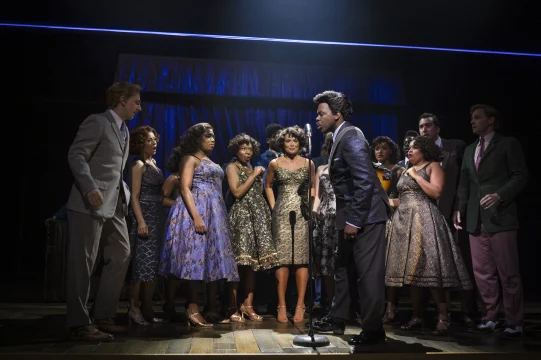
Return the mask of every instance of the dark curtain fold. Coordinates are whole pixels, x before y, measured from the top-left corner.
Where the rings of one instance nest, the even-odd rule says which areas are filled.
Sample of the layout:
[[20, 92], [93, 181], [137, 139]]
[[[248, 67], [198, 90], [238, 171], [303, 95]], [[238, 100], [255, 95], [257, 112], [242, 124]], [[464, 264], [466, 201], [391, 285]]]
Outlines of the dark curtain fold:
[[[226, 152], [229, 139], [244, 131], [262, 143], [262, 150], [266, 150], [265, 127], [274, 122], [286, 126], [311, 124], [314, 130], [312, 156], [319, 156], [323, 138], [315, 128], [316, 106], [312, 102], [313, 95], [328, 89], [345, 92], [355, 105], [352, 123], [360, 127], [369, 141], [379, 135], [385, 135], [397, 140], [397, 109], [404, 104], [403, 86], [400, 77], [386, 74], [364, 74], [359, 70], [277, 64], [144, 56], [122, 54], [119, 59], [115, 80], [135, 82], [142, 86], [143, 111], [129, 124], [130, 130], [140, 125], [150, 125], [161, 135], [155, 160], [162, 169], [171, 150], [176, 145], [181, 135], [191, 126], [200, 122], [208, 122], [215, 128], [216, 144], [212, 159], [221, 164], [229, 161], [230, 155]], [[172, 103], [164, 97], [164, 101], [145, 102], [145, 92], [156, 94], [178, 94], [182, 96], [227, 96], [231, 103], [211, 105], [202, 104], [190, 105], [184, 100], [182, 104]], [[273, 99], [265, 108], [236, 103], [234, 99], [249, 98]], [[378, 105], [379, 112], [362, 109], [371, 107], [366, 105]]]

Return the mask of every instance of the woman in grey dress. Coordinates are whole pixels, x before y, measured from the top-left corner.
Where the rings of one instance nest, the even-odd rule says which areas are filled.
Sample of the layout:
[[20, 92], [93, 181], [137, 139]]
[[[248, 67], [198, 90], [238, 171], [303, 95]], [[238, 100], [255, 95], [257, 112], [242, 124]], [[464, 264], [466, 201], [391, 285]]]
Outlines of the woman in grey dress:
[[[411, 166], [399, 180], [397, 185], [399, 198], [390, 200], [393, 206], [398, 206], [393, 215], [390, 229], [387, 234], [387, 244], [385, 284], [390, 287], [410, 286], [412, 291], [413, 316], [408, 323], [401, 327], [404, 331], [422, 327], [423, 310], [421, 293], [423, 288], [429, 288], [437, 305], [438, 319], [433, 335], [442, 335], [447, 333], [450, 324], [445, 296], [445, 289], [471, 289], [472, 285], [459, 250], [446, 220], [436, 204], [444, 185], [444, 175], [439, 162], [442, 158], [441, 149], [431, 140], [425, 137], [417, 137], [411, 143], [408, 155]], [[397, 305], [388, 303], [388, 309]]]
[[[307, 203], [309, 189], [310, 196], [314, 196], [315, 164], [299, 155], [300, 150], [305, 144], [306, 138], [303, 130], [296, 125], [282, 130], [277, 140], [284, 155], [270, 162], [267, 175], [265, 192], [270, 205], [273, 210], [272, 215], [272, 229], [273, 237], [276, 243], [278, 254], [278, 260], [282, 266], [275, 272], [278, 284], [278, 309], [277, 321], [282, 322], [287, 322], [286, 302], [285, 296], [289, 274], [289, 266], [292, 265], [295, 271], [298, 296], [295, 314], [293, 318], [294, 323], [303, 321], [305, 309], [304, 300], [308, 279], [308, 270], [306, 266], [308, 262], [308, 223], [302, 212], [309, 214], [310, 210]], [[274, 195], [273, 186], [275, 180], [278, 184], [278, 193]], [[312, 184], [307, 184], [309, 171], [311, 171]], [[306, 207], [304, 211], [300, 209], [304, 202]], [[294, 241], [292, 241], [292, 231], [294, 231]]]
[[[152, 307], [152, 300], [156, 285], [155, 281], [163, 239], [163, 227], [164, 213], [162, 203], [162, 185], [164, 181], [163, 172], [156, 166], [153, 156], [156, 152], [159, 136], [155, 130], [148, 126], [141, 126], [133, 130], [130, 137], [130, 151], [135, 157], [131, 170], [131, 200], [130, 215], [132, 223], [130, 235], [130, 240], [132, 248], [132, 270], [129, 318], [138, 324], [147, 325], [151, 322], [159, 322], [163, 319], [155, 318]], [[142, 294], [141, 306], [139, 303]]]

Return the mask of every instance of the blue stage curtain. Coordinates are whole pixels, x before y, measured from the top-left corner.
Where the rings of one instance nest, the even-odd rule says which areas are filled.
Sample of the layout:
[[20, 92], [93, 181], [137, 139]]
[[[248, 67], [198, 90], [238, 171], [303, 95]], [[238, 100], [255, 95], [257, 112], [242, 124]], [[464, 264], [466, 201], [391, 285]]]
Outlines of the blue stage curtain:
[[[163, 167], [172, 148], [177, 145], [180, 137], [190, 126], [200, 122], [208, 122], [215, 128], [216, 144], [212, 159], [221, 164], [230, 160], [226, 147], [230, 139], [241, 132], [246, 132], [261, 142], [263, 152], [266, 148], [265, 125], [275, 122], [285, 126], [311, 124], [314, 130], [312, 157], [319, 155], [323, 137], [315, 128], [316, 106], [312, 102], [313, 95], [329, 89], [345, 92], [354, 104], [352, 123], [361, 128], [368, 140], [380, 135], [385, 135], [397, 140], [397, 118], [396, 109], [405, 103], [401, 77], [385, 74], [364, 74], [359, 70], [277, 64], [200, 59], [159, 57], [122, 54], [119, 59], [116, 75], [116, 81], [127, 81], [140, 84], [143, 89], [142, 97], [143, 111], [128, 125], [131, 129], [140, 125], [150, 125], [161, 135], [156, 160], [159, 166]], [[232, 106], [189, 106], [174, 104], [145, 102], [145, 91], [154, 93], [209, 96], [226, 96], [238, 98], [263, 98], [277, 100], [267, 108], [236, 108]], [[371, 115], [362, 109], [365, 104], [379, 105], [382, 109], [388, 106], [390, 110]], [[289, 109], [280, 104], [280, 99], [295, 100], [307, 104], [301, 108]]]

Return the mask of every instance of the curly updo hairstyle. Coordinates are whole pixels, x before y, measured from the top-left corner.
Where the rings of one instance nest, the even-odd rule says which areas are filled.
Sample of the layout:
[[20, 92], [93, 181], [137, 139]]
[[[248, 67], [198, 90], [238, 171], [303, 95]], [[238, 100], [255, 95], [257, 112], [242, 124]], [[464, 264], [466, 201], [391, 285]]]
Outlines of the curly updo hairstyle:
[[200, 150], [200, 145], [203, 135], [209, 130], [213, 130], [213, 128], [210, 124], [206, 123], [198, 123], [189, 128], [184, 135], [180, 139], [179, 149], [181, 157], [189, 154], [193, 154]]
[[179, 171], [179, 167], [182, 156], [180, 147], [176, 147], [172, 149], [172, 153], [169, 156], [166, 162], [165, 167], [166, 170], [172, 173], [178, 173]]
[[329, 156], [330, 148], [330, 144], [332, 140], [333, 136], [333, 134], [332, 132], [328, 132], [325, 136], [324, 140], [324, 144], [322, 146], [321, 151], [321, 155], [324, 156]]
[[147, 138], [149, 133], [153, 133], [155, 137], [157, 142], [159, 141], [159, 136], [155, 129], [149, 126], [139, 126], [132, 131], [130, 135], [129, 152], [131, 155], [142, 156], [143, 149]]
[[295, 138], [299, 141], [299, 152], [301, 152], [303, 147], [305, 147], [307, 141], [305, 133], [303, 129], [296, 125], [295, 126], [284, 128], [280, 133], [277, 138], [277, 144], [281, 151], [284, 151], [284, 143], [285, 137], [289, 135]]
[[392, 164], [396, 164], [400, 155], [400, 151], [398, 146], [390, 137], [384, 136], [377, 136], [372, 142], [371, 148], [372, 152], [372, 159], [374, 162], [377, 161], [375, 157], [375, 151], [376, 147], [382, 144], [386, 144], [391, 150], [391, 153], [389, 157], [389, 162]]
[[260, 154], [260, 143], [249, 135], [245, 133], [241, 133], [232, 138], [229, 143], [227, 149], [231, 156], [235, 157], [241, 145], [252, 145], [253, 155]]
[[425, 161], [434, 162], [441, 162], [443, 159], [443, 154], [441, 148], [437, 145], [436, 145], [434, 141], [426, 137], [422, 136], [417, 136], [413, 141], [413, 147], [419, 150], [423, 155]]
[[353, 111], [352, 104], [348, 97], [343, 93], [338, 92], [330, 90], [328, 90], [316, 95], [313, 99], [314, 103], [320, 104], [325, 102], [329, 107], [333, 114], [341, 113], [344, 120], [347, 121], [352, 117]]

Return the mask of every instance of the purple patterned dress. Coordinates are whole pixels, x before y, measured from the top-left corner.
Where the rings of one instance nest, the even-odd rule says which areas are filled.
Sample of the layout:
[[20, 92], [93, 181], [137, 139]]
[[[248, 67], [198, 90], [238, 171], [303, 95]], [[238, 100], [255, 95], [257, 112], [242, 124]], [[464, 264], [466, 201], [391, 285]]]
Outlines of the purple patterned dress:
[[181, 195], [178, 197], [170, 210], [167, 221], [168, 226], [166, 233], [164, 247], [161, 258], [159, 271], [160, 275], [173, 276], [179, 279], [192, 280], [200, 280], [208, 282], [223, 279], [230, 281], [239, 281], [237, 266], [232, 249], [228, 216], [221, 189], [224, 176], [224, 172], [219, 166], [208, 159], [204, 158], [194, 172], [192, 191], [195, 204], [207, 230], [206, 234], [196, 234], [194, 224]]

